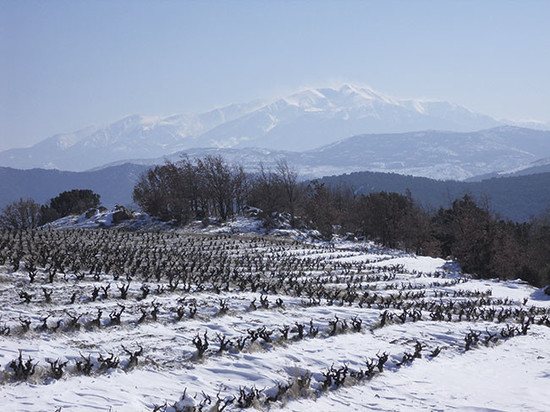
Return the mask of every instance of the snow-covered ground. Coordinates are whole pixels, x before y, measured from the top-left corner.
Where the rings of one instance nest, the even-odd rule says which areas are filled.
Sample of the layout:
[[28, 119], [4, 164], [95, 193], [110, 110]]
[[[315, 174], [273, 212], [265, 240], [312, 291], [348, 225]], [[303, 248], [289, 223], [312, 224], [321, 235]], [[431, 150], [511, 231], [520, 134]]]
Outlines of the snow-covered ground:
[[[99, 230], [44, 231], [25, 247], [39, 255], [40, 245], [54, 244], [71, 256], [49, 284], [50, 263], [37, 267], [37, 275], [32, 284], [23, 257], [18, 270], [13, 270], [9, 256], [0, 268], [0, 334], [0, 403], [2, 411], [130, 411], [223, 410], [249, 406], [262, 410], [312, 411], [395, 410], [549, 411], [550, 405], [547, 389], [550, 377], [550, 296], [519, 281], [474, 280], [460, 273], [453, 263], [379, 248], [375, 244], [346, 242], [306, 243], [284, 238], [219, 234], [225, 230], [211, 228], [216, 234], [176, 233], [134, 233]], [[20, 355], [23, 370], [29, 358], [36, 367], [34, 373], [23, 379], [14, 372]], [[255, 226], [251, 221], [234, 222], [231, 233]], [[108, 255], [114, 258], [102, 268], [85, 268], [86, 262], [109, 261]], [[147, 271], [158, 263], [176, 261], [174, 267], [163, 265], [157, 274]], [[116, 257], [122, 255], [125, 265], [118, 265]], [[76, 258], [82, 266], [70, 268]], [[385, 353], [388, 359], [378, 368]]]

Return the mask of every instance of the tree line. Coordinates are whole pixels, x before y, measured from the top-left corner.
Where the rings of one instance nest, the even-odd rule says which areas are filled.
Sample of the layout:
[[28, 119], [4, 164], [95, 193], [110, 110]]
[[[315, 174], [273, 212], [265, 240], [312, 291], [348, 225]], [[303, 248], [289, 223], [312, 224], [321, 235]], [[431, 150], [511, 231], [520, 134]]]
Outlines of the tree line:
[[455, 200], [447, 209], [442, 207], [435, 211], [427, 211], [415, 203], [410, 193], [406, 195], [384, 192], [357, 195], [349, 186], [330, 187], [318, 181], [298, 182], [297, 172], [281, 159], [272, 170], [260, 165], [256, 174], [246, 174], [241, 166], [230, 166], [220, 156], [208, 156], [202, 159], [191, 160], [185, 157], [178, 162], [155, 167], [142, 175], [134, 189], [133, 198], [144, 211], [163, 220], [184, 224], [192, 220], [215, 216], [223, 220], [237, 214], [242, 214], [246, 207], [258, 208], [267, 225], [271, 223], [276, 212], [288, 214], [292, 226], [299, 228], [307, 227], [316, 229], [327, 239], [334, 234], [350, 234], [376, 241], [386, 247], [399, 248], [422, 255], [456, 259], [465, 271], [486, 278], [514, 279], [519, 277], [539, 287], [550, 282], [550, 222], [550, 215], [540, 216], [525, 224], [500, 219], [485, 205], [481, 205], [469, 194]]
[[386, 247], [397, 248], [423, 255], [455, 259], [466, 273], [470, 273], [482, 278], [522, 279], [538, 287], [550, 284], [550, 213], [535, 217], [528, 222], [519, 223], [501, 219], [486, 205], [479, 204], [470, 194], [454, 200], [450, 206], [433, 211], [425, 210], [415, 203], [411, 196], [385, 192], [355, 195], [349, 187], [330, 188], [312, 181], [306, 188], [306, 205], [304, 216], [326, 235], [330, 235], [337, 228], [341, 234], [349, 233], [376, 241]]
[[268, 171], [261, 165], [258, 174], [250, 175], [244, 172], [242, 166], [230, 166], [221, 156], [206, 156], [205, 158], [192, 160], [185, 158], [176, 163], [168, 163], [150, 169], [142, 175], [133, 190], [133, 199], [142, 210], [165, 221], [172, 221], [178, 225], [186, 224], [191, 220], [202, 219], [213, 216], [217, 217], [223, 221], [236, 214], [242, 214], [246, 206], [253, 206], [262, 210], [265, 218], [276, 212], [288, 211], [293, 217], [298, 191], [297, 174], [282, 160], [278, 162], [276, 168]]
[[[465, 271], [484, 278], [523, 279], [536, 286], [550, 284], [550, 214], [543, 214], [523, 224], [501, 219], [493, 213], [487, 205], [481, 205], [468, 195], [454, 201], [449, 207], [428, 211], [416, 204], [409, 191], [406, 195], [384, 192], [357, 195], [350, 186], [329, 186], [318, 181], [299, 182], [297, 172], [282, 159], [271, 169], [260, 165], [256, 174], [245, 173], [241, 166], [229, 164], [220, 156], [208, 156], [201, 159], [192, 160], [184, 158], [177, 162], [154, 167], [141, 175], [133, 190], [133, 199], [143, 211], [164, 221], [169, 221], [181, 226], [192, 220], [200, 220], [216, 217], [223, 221], [245, 212], [247, 208], [257, 208], [266, 226], [275, 225], [278, 216], [285, 213], [292, 227], [317, 229], [323, 237], [328, 238], [335, 234], [344, 235], [349, 234], [375, 241], [386, 247], [403, 249], [417, 254], [456, 259]], [[30, 199], [17, 201], [7, 206], [0, 214], [0, 228], [14, 230], [36, 227], [70, 214], [80, 214], [100, 204], [98, 195], [89, 190], [74, 190], [62, 193], [42, 206]]]

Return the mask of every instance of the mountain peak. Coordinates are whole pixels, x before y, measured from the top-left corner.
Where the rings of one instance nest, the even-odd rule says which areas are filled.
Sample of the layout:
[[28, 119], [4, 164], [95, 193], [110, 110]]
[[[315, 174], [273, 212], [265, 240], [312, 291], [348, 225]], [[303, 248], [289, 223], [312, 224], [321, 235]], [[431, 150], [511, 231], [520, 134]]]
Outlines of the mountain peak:
[[343, 84], [338, 90], [339, 93], [343, 95], [352, 95], [354, 94], [364, 96], [373, 97], [377, 95], [372, 89], [357, 87], [353, 85], [349, 84]]
[[326, 103], [327, 98], [320, 89], [306, 89], [293, 94], [290, 96], [283, 99], [287, 103], [292, 106], [303, 107], [307, 108], [310, 107], [317, 106], [321, 103]]
[[397, 105], [401, 104], [399, 100], [376, 91], [372, 88], [359, 86], [347, 83], [346, 83], [336, 88], [330, 88], [316, 89], [332, 101], [336, 105], [342, 105], [347, 106], [351, 105], [356, 106], [371, 106], [373, 102], [378, 102], [382, 104]]

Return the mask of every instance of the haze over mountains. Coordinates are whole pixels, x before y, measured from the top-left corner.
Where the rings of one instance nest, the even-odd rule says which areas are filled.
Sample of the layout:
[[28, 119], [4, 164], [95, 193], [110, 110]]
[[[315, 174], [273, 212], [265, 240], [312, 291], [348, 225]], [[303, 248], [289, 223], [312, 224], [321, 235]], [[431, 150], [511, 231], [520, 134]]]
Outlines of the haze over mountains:
[[[394, 99], [368, 89], [346, 85], [338, 89], [327, 88], [304, 90], [265, 105], [259, 101], [244, 104], [235, 104], [200, 114], [180, 114], [162, 117], [130, 116], [103, 127], [89, 127], [73, 133], [53, 136], [29, 148], [0, 152], [0, 208], [20, 197], [31, 197], [42, 204], [62, 191], [76, 188], [91, 189], [100, 194], [105, 206], [130, 205], [132, 188], [141, 173], [150, 166], [180, 159], [182, 155], [199, 158], [209, 155], [222, 155], [229, 164], [240, 163], [249, 172], [257, 171], [260, 163], [270, 168], [282, 157], [297, 170], [302, 180], [368, 171], [400, 174], [443, 180], [480, 180], [501, 176], [528, 175], [550, 171], [550, 131], [514, 126], [451, 103]], [[521, 186], [514, 193], [525, 201], [517, 205], [507, 204], [507, 183], [500, 182], [477, 185], [422, 183], [403, 176], [381, 177], [366, 174], [341, 178], [356, 188], [374, 187], [378, 190], [394, 190], [403, 192], [404, 188], [413, 188], [418, 201], [436, 208], [452, 194], [457, 196], [469, 192], [479, 195], [483, 192], [494, 198], [496, 209], [504, 216], [519, 220], [526, 220], [531, 213], [543, 211], [549, 206], [546, 198], [532, 194], [545, 189], [549, 174], [530, 180], [507, 180], [510, 185]]]
[[15, 149], [0, 152], [0, 165], [22, 169], [39, 168], [51, 168], [70, 171], [82, 171], [108, 163], [124, 159], [157, 157], [200, 144], [196, 140], [200, 134], [246, 113], [258, 106], [258, 101], [249, 104], [228, 106], [200, 114], [180, 114], [160, 118], [137, 115], [127, 117], [103, 127], [89, 127], [73, 133], [55, 135], [29, 148]]
[[[201, 153], [197, 148], [215, 148], [217, 153], [230, 154], [242, 162], [259, 157], [268, 163], [279, 157], [290, 157], [289, 161], [303, 166], [303, 172], [309, 176], [364, 170], [393, 171], [437, 178], [463, 179], [481, 174], [522, 167], [543, 157], [550, 157], [550, 150], [532, 149], [547, 136], [546, 132], [504, 128], [463, 135], [436, 131], [472, 132], [502, 126], [503, 122], [448, 102], [431, 102], [390, 98], [369, 89], [345, 85], [338, 89], [325, 88], [304, 90], [268, 104], [262, 104], [258, 101], [247, 104], [236, 104], [200, 114], [182, 114], [163, 117], [130, 116], [103, 127], [90, 127], [73, 133], [53, 136], [31, 147], [0, 152], [0, 165], [19, 169], [46, 168], [74, 171], [83, 171], [133, 159], [157, 159], [139, 163], [156, 163], [165, 156], [183, 151]], [[388, 133], [402, 133], [392, 137]], [[263, 150], [250, 151], [251, 147]], [[247, 148], [242, 153], [235, 150]]]
[[431, 131], [385, 134], [373, 134], [353, 136], [316, 149], [299, 152], [284, 151], [256, 148], [198, 148], [190, 149], [157, 158], [124, 160], [106, 166], [113, 166], [130, 163], [150, 166], [163, 163], [167, 160], [175, 162], [183, 155], [193, 158], [201, 158], [207, 155], [221, 155], [230, 163], [238, 163], [243, 165], [245, 169], [252, 172], [257, 171], [260, 162], [268, 168], [276, 164], [277, 159], [284, 158], [298, 171], [301, 177], [307, 179], [353, 172], [364, 171], [395, 173], [445, 180], [480, 180], [479, 175], [488, 178], [504, 174], [544, 172], [548, 161], [538, 156], [550, 156], [550, 132], [522, 128], [511, 126], [501, 126], [476, 132], [451, 132]]

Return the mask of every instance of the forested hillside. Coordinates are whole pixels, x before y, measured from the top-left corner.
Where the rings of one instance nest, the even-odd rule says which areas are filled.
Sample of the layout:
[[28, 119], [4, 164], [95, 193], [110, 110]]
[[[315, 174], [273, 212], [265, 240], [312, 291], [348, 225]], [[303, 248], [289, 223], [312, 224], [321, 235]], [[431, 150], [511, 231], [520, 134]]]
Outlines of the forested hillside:
[[453, 200], [469, 194], [479, 202], [487, 205], [490, 210], [498, 214], [503, 218], [519, 222], [524, 222], [546, 211], [550, 206], [550, 177], [550, 173], [544, 173], [522, 176], [496, 178], [475, 182], [442, 181], [418, 177], [382, 173], [366, 172], [359, 172], [337, 176], [324, 177], [318, 181], [332, 187], [349, 187], [357, 194], [366, 194], [384, 191], [405, 194], [410, 191], [412, 197], [419, 205], [429, 209], [435, 209], [450, 206]]

